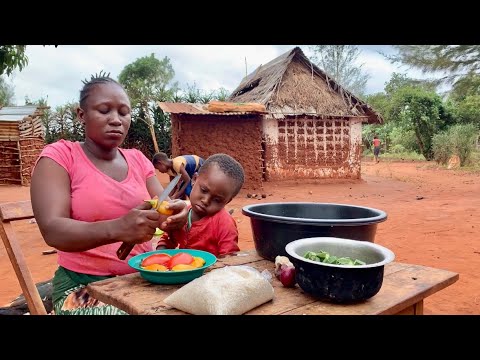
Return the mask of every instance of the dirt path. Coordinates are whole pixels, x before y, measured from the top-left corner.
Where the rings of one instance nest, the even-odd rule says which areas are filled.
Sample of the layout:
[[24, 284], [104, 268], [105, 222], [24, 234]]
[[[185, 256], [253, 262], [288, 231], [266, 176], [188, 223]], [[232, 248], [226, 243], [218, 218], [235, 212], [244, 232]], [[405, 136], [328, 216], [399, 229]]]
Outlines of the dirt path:
[[[308, 201], [343, 203], [373, 207], [387, 211], [388, 219], [378, 226], [375, 242], [391, 249], [396, 255], [396, 261], [436, 267], [460, 273], [459, 281], [425, 300], [425, 314], [480, 314], [480, 282], [478, 269], [480, 265], [480, 244], [479, 240], [480, 218], [477, 214], [480, 207], [480, 175], [435, 168], [434, 164], [425, 162], [381, 162], [377, 164], [366, 160], [362, 165], [362, 181], [322, 181], [305, 183], [298, 181], [267, 183], [264, 192], [271, 195], [262, 200], [246, 198], [246, 191], [242, 191], [228, 206], [235, 209], [233, 215], [239, 225], [241, 249], [254, 248], [249, 219], [241, 214], [242, 207], [253, 202]], [[37, 282], [51, 278], [56, 266], [56, 255], [42, 255], [42, 251], [48, 248], [42, 240], [35, 224], [22, 220], [16, 226], [33, 278]], [[22, 292], [2, 243], [0, 247], [0, 305], [5, 304]], [[29, 189], [25, 187], [9, 186], [0, 186], [0, 202], [23, 200], [29, 199]]]

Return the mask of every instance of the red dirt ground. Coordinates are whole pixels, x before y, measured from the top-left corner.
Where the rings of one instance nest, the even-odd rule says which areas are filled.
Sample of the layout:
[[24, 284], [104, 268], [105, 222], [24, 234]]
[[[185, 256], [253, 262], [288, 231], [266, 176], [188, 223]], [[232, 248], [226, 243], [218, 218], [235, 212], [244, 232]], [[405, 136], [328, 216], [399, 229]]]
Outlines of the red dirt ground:
[[[460, 273], [460, 278], [456, 283], [427, 298], [424, 304], [424, 314], [480, 314], [480, 244], [479, 240], [480, 218], [477, 213], [480, 206], [480, 175], [460, 171], [441, 169], [429, 162], [381, 162], [377, 164], [367, 160], [362, 162], [362, 181], [295, 181], [266, 183], [264, 193], [268, 194], [266, 199], [259, 200], [247, 198], [247, 191], [242, 191], [227, 207], [235, 209], [233, 215], [239, 225], [240, 239], [240, 248], [244, 250], [254, 248], [249, 221], [240, 211], [243, 206], [254, 202], [309, 201], [341, 203], [373, 207], [387, 211], [388, 219], [378, 225], [375, 242], [391, 249], [396, 255], [396, 261], [440, 268]], [[42, 255], [42, 251], [50, 248], [42, 240], [36, 224], [32, 224], [27, 221], [18, 221], [15, 226], [35, 283], [51, 278], [56, 267], [56, 255]], [[0, 247], [0, 305], [6, 304], [22, 292], [2, 243]], [[0, 202], [16, 201], [29, 199], [29, 187], [2, 185], [0, 189]]]

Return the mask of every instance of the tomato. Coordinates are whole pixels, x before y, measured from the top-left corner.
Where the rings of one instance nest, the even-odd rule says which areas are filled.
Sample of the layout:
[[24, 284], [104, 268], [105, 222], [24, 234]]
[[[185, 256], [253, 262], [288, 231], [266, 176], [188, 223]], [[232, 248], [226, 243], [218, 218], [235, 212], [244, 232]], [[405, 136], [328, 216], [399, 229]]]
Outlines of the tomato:
[[142, 268], [153, 264], [163, 265], [169, 267], [168, 264], [170, 262], [171, 256], [167, 254], [163, 253], [158, 253], [160, 254], [154, 254], [147, 257], [142, 260], [141, 264]]
[[194, 257], [189, 254], [184, 252], [180, 252], [173, 256], [172, 256], [167, 266], [171, 269], [175, 266], [180, 264], [189, 265], [194, 261]]

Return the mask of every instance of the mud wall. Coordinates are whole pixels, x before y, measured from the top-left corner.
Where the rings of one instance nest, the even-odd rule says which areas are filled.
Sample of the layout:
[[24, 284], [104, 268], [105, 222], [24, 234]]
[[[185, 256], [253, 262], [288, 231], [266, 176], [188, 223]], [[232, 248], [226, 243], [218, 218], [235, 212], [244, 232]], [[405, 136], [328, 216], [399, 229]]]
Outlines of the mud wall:
[[225, 153], [233, 157], [242, 164], [245, 171], [245, 189], [262, 189], [262, 171], [263, 167], [262, 148], [261, 117], [257, 116], [209, 115], [188, 115], [172, 114], [172, 157], [184, 154], [195, 154], [205, 159], [216, 153]]
[[273, 180], [287, 178], [342, 178], [359, 179], [361, 172], [361, 119], [352, 118], [337, 118], [321, 119], [309, 117], [303, 117], [276, 119], [268, 117], [264, 119], [262, 124], [266, 143], [265, 155], [266, 163], [266, 174], [267, 180]]
[[18, 141], [0, 141], [0, 183], [23, 185], [29, 185], [31, 180], [31, 173], [34, 164], [37, 158], [44, 146], [44, 140], [40, 138], [23, 138]]
[[29, 185], [31, 181], [31, 175], [35, 162], [40, 154], [45, 145], [44, 139], [40, 138], [35, 138], [30, 138], [20, 139], [20, 147], [22, 166], [22, 177], [23, 181], [22, 185]]

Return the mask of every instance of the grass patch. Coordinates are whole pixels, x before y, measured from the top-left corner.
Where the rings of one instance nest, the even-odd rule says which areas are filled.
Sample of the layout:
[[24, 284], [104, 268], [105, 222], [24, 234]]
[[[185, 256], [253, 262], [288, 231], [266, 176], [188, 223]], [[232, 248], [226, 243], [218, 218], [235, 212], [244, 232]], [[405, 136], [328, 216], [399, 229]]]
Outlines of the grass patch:
[[[387, 153], [389, 152], [380, 152], [379, 158], [381, 162], [383, 160], [382, 159], [390, 161], [424, 161], [426, 160], [424, 156], [415, 152]], [[373, 162], [373, 151], [369, 150], [365, 150], [362, 155], [363, 157], [368, 158], [370, 158]]]

